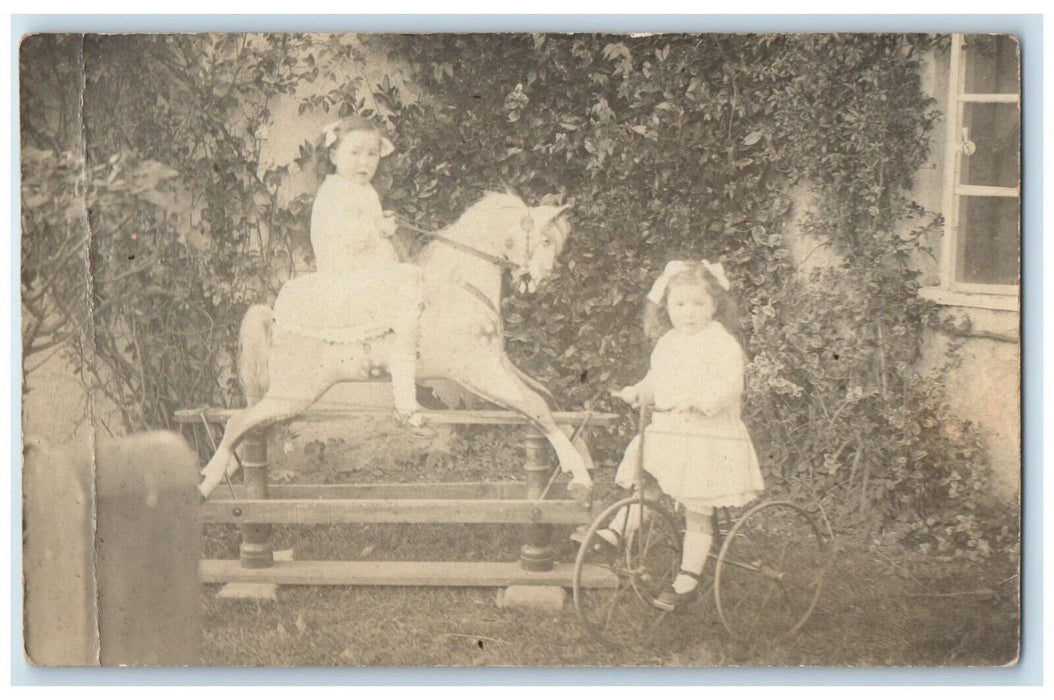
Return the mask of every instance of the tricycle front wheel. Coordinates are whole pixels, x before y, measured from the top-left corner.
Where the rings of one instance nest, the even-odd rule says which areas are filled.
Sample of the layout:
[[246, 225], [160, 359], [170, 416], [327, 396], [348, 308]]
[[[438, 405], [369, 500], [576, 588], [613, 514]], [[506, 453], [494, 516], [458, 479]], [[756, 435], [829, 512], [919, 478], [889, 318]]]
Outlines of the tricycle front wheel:
[[[656, 624], [663, 616], [652, 604], [662, 591], [672, 583], [680, 564], [682, 532], [678, 519], [658, 502], [629, 497], [616, 502], [601, 513], [590, 526], [581, 545], [575, 564], [573, 583], [574, 603], [581, 623], [591, 637], [610, 646], [621, 647], [648, 643], [652, 636], [661, 633]], [[625, 533], [614, 546], [600, 534], [623, 509], [629, 509]]]

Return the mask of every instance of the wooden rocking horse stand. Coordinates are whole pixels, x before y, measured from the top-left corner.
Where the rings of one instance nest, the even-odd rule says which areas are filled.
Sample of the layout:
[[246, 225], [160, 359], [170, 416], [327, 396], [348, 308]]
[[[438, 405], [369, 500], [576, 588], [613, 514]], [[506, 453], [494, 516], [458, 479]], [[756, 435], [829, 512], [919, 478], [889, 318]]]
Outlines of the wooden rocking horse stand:
[[[553, 527], [589, 524], [596, 515], [591, 503], [576, 501], [554, 485], [555, 470], [546, 438], [521, 414], [499, 410], [425, 411], [426, 421], [432, 425], [478, 425], [523, 426], [524, 481], [313, 485], [271, 485], [268, 481], [267, 435], [264, 430], [249, 432], [240, 447], [244, 483], [217, 490], [202, 506], [203, 522], [237, 524], [243, 533], [239, 560], [204, 560], [199, 567], [203, 583], [248, 582], [294, 585], [506, 586], [521, 584], [571, 586], [573, 565], [555, 563], [551, 540]], [[275, 561], [271, 537], [273, 525], [349, 524], [354, 523], [481, 523], [524, 525], [524, 539], [517, 561], [489, 562], [421, 561]], [[218, 409], [178, 411], [175, 418], [186, 429], [225, 423], [232, 412]], [[558, 412], [552, 416], [560, 426], [612, 426], [618, 418], [614, 415], [585, 412]], [[334, 421], [367, 415], [388, 416], [387, 409], [331, 410], [314, 408], [297, 417], [302, 421]], [[610, 585], [609, 576], [598, 569], [595, 586]]]

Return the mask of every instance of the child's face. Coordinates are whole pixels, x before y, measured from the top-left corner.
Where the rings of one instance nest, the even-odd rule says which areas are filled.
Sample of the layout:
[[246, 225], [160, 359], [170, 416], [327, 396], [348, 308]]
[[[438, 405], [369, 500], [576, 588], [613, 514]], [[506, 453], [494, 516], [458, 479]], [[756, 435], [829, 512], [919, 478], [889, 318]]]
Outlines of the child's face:
[[667, 298], [667, 306], [670, 319], [674, 328], [689, 334], [693, 334], [703, 329], [711, 322], [715, 309], [714, 302], [704, 287], [696, 284], [672, 286], [669, 290]]
[[378, 134], [365, 130], [356, 130], [343, 135], [337, 144], [330, 150], [330, 159], [336, 169], [337, 174], [356, 184], [364, 185], [370, 183], [377, 169], [380, 158], [380, 138]]

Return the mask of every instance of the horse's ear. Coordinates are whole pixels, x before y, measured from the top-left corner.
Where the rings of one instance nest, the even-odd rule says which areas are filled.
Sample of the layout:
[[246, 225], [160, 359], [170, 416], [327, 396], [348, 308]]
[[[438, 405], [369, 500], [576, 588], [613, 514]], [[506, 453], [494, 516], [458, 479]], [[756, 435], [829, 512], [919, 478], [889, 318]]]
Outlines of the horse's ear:
[[546, 205], [537, 206], [533, 210], [535, 213], [534, 218], [537, 223], [537, 228], [540, 230], [553, 223], [563, 215], [570, 208], [571, 204], [565, 204], [560, 206]]
[[540, 233], [551, 226], [557, 233], [558, 245], [562, 247], [563, 244], [570, 232], [570, 225], [564, 220], [561, 225], [553, 226], [559, 222], [566, 211], [570, 208], [569, 204], [559, 206], [545, 205], [532, 208], [533, 217], [535, 224], [535, 231]]

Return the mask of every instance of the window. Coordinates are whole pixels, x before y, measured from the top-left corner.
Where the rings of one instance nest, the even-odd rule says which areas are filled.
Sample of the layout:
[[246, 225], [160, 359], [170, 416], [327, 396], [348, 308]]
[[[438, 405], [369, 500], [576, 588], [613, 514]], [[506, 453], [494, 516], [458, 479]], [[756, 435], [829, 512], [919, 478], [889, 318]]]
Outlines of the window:
[[[1013, 300], [983, 299], [979, 305], [994, 308], [1017, 308], [1020, 279], [1020, 184], [1021, 163], [1020, 56], [1015, 37], [1003, 35], [954, 35], [951, 47], [943, 200], [945, 224], [941, 255], [941, 290], [946, 300], [984, 295], [1013, 297]], [[927, 295], [939, 298], [941, 293]]]

